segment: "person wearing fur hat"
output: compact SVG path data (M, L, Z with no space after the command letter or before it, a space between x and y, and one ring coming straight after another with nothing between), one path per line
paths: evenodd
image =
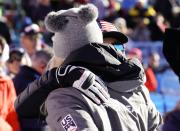
M143 70L141 64L136 60L128 60L119 53L111 43L103 43L103 38L101 30L96 21L98 14L97 8L92 3L78 8L72 8L68 10L61 10L57 12L52 12L47 15L45 19L45 24L48 30L54 33L53 41L54 57L49 66L49 70L37 80L30 84L28 88L19 96L15 104L17 112L21 115L31 112L26 109L30 108L32 112L34 105L41 104L46 100L41 109L45 109L46 120L52 131L85 130L99 130L106 131L127 130L132 131L147 130L152 131L157 130L162 121L160 114L156 109L150 98L148 90L143 85L145 80ZM40 93L38 101L32 101L32 96L36 96ZM25 107L27 99L30 104ZM31 94L27 94L27 89L29 92Z

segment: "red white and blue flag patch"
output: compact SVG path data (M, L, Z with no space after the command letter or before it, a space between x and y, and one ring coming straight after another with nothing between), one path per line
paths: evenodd
M118 31L116 27L111 23L106 21L101 20L100 22L99 20L99 25L102 32L106 32L115 31L117 32Z
M66 115L68 116L65 116L61 122L61 124L63 127L65 131L76 131L77 127L76 123L75 122L70 114Z

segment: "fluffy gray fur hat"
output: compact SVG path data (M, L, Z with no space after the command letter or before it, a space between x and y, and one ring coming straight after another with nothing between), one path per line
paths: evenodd
M103 43L103 39L101 30L100 29L96 20L98 16L98 11L96 7L92 4L86 4L88 5L83 5L78 8L73 8L66 10L62 10L55 12L51 12L46 16L45 21L45 25L47 29L51 32L55 33L55 34L52 39L53 41L53 47L55 55L56 56L64 59L65 58L73 51L87 44L92 42Z

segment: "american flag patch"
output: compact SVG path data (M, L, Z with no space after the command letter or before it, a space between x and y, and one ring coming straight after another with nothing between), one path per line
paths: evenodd
M116 27L111 23L106 21L101 20L100 22L99 20L99 24L102 32L106 32L115 31L117 32L118 31Z
M77 127L76 123L75 122L70 114L66 115L68 116L65 116L61 122L61 124L63 127L65 131L76 131Z

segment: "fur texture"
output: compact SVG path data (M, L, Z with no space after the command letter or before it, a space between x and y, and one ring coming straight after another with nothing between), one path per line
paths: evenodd
M79 11L79 17L84 21L88 23L95 19L97 19L98 15L98 11L96 7L93 6L95 5L90 4L86 6L82 6L80 10Z
M68 19L64 16L62 16L55 12L50 12L52 13L49 13L45 19L45 24L47 28L50 32L58 32L60 30L64 30L62 29L66 27L64 26L68 23Z
M86 4L88 5L83 5L78 8L73 8L66 10L62 10L55 12L51 12L46 16L45 21L45 25L48 30L56 34L52 37L54 54L56 59L57 58L63 60L73 51L87 44L94 42L99 43L103 43L103 38L101 30L98 25L97 21L96 20L98 16L98 9L92 4Z
M94 20L95 19L97 19L98 13L98 11L96 7L92 4L88 4L84 6L80 6L79 8L73 8L66 11L67 10L63 10L56 12L51 12L46 16L45 21L45 25L50 32L57 32L63 30L67 24L72 18L81 19L81 21L87 24L88 23Z

